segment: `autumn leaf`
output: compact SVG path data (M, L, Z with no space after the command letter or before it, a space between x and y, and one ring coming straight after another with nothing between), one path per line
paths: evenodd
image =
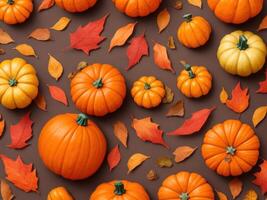
M37 96L34 100L34 101L38 108L44 111L48 110L46 109L47 105L47 104L44 96L39 92Z
M129 173L139 166L146 160L150 158L150 156L146 156L146 155L139 153L135 153L137 154L133 154L129 159L127 163L128 170L128 174Z
M175 73L175 72L171 65L171 61L170 61L168 56L166 47L156 42L155 43L153 48L154 54L154 61L157 66L162 69L171 71L171 72Z
M171 103L172 102L174 98L174 94L172 90L171 91L171 87L170 89L166 84L165 86L165 92L166 90L165 96L162 101L162 103L167 104Z
M254 113L252 119L254 127L255 127L266 117L267 111L267 106L262 106L258 108L254 111Z
M20 53L25 56L32 56L37 57L37 56L34 49L33 48L33 47L27 44L19 44L21 45L17 45L14 49L15 49Z
M14 196L10 187L6 181L2 179L1 180L1 187L0 185L1 189L1 194L2 200L11 200L15 197Z
M173 7L178 10L181 10L183 8L183 4L182 0L175 0L174 3Z
M173 36L169 36L168 39L168 47L171 49L176 49L176 46L174 41L174 37Z
M168 117L175 117L175 116L179 117L183 117L185 113L184 104L182 100L179 100L177 103L172 106L171 106L166 115Z
M60 87L53 85L48 85L49 90L51 97L57 101L62 103L66 106L68 105L68 101L65 93L64 90L63 91Z
M32 137L32 128L33 122L30 118L30 112L29 112L24 115L16 125L11 125L10 128L11 144L7 146L14 149L21 149L27 146L29 144L25 143Z
M180 127L175 130L171 132L167 133L167 135L190 135L196 132L200 131L200 130L206 122L208 119L210 115L215 108L214 107L210 109L203 109L193 113L191 118L184 121L184 123Z
M219 200L228 200L227 196L222 192L216 191L216 192L218 196Z
M6 32L2 29L0 27L0 44L7 44L15 42L14 41L12 37Z
M161 168L171 168L173 166L173 162L172 162L171 158L170 158L166 156L161 156L163 157L159 157L157 160L157 165Z
M38 8L38 12L51 8L53 5L54 7L55 1L56 0L43 0L39 6Z
M190 4L197 7L201 8L202 6L202 0L187 0L189 4Z
M193 148L189 146L181 146L177 148L176 149L173 153L173 154L175 157L175 162L179 163L183 161L189 157L196 151L197 147Z
M169 25L170 21L170 14L166 8L158 14L157 19L157 23L159 31L160 32L161 32Z
M142 140L151 142L155 144L160 144L167 148L168 148L168 146L162 137L163 131L160 129L158 124L154 123L151 121L151 117L145 117L147 118L139 119L134 118L132 122L132 126L135 130L138 137Z
M258 32L259 31L267 29L267 15L266 15L261 22L258 28Z
M237 178L235 178L229 182L229 188L233 198L234 199L239 196L239 195L241 192L243 187L243 183Z
M240 113L244 112L248 107L249 105L249 101L248 88L245 88L244 90L241 88L240 81L235 87L232 92L232 99L228 100L227 98L226 104L228 108L229 108L235 112Z
M138 63L139 63L142 57L144 56L148 56L148 46L147 42L145 38L145 34L144 33L138 36L133 38L130 42L130 44L128 48L127 49L128 64L127 70L131 69L134 66Z
M109 15L107 15L102 18L93 22L89 22L87 25L83 26L79 26L77 30L73 33L70 34L70 40L71 48L78 49L76 50L81 50L85 53L89 55L89 53L93 50L100 48L99 43L101 42L106 38L100 35L104 29L104 25L108 16Z
M71 19L67 17L61 17L51 28L52 30L61 31L65 30L71 21Z
M0 55L4 55L6 53L4 49L0 48Z
M113 128L114 134L123 145L127 148L127 146L128 132L127 128L123 122L119 121L118 121L113 124Z
M130 23L126 25L119 28L115 33L112 39L111 40L109 49L109 53L115 46L123 46L126 42L128 39L132 34L137 23Z
M259 89L255 92L259 93L263 93L263 94L267 93L267 71L266 69L265 76L265 80L260 82L259 83Z
M5 121L2 117L2 115L0 115L0 138L3 134L5 129Z
M260 171L253 174L254 175L256 179L253 180L253 183L261 188L262 193L265 194L267 191L267 180L266 182L267 178L267 160L264 160L262 164L260 164Z
M107 159L110 171L114 170L112 169L114 168L118 165L121 159L121 155L119 150L119 146L117 144L109 153L107 157Z
M242 200L257 200L258 198L258 196L256 192L254 192L256 191L252 189L250 190L245 194L245 198Z
M62 76L63 71L63 67L61 63L54 57L52 55L48 54L49 56L48 67L48 71L51 76L57 80Z
M5 177L17 187L22 190L26 192L34 191L37 192L38 186L38 179L36 175L36 170L32 168L32 164L27 164L29 165L24 164L19 155L15 161L1 154L1 158L3 162L5 171L7 177Z
M50 35L50 30L47 28L38 28L36 29L27 37L31 38L41 41L45 41L50 40L51 34Z
M152 181L159 179L158 178L158 176L156 172L154 171L156 170L149 170L146 176L147 180Z
M220 93L220 102L224 104L227 102L228 98L228 94L224 88L223 87Z

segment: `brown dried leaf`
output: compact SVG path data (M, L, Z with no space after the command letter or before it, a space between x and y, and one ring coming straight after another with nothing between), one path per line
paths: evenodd
M173 153L173 154L175 157L175 162L179 163L183 161L189 157L195 152L198 147L193 148L189 146L181 146L177 148L176 149Z
M88 63L86 61L82 61L78 63L77 70L79 71L83 69L88 66Z
M15 197L14 196L10 187L6 181L2 179L1 180L1 194L2 200L11 200Z
M158 176L156 172L154 171L156 170L150 170L147 174L146 176L147 180L152 181L159 179L158 178Z
M113 126L114 134L123 145L127 148L127 146L128 132L127 128L123 122L119 121L115 122Z
M170 89L167 85L165 85L165 89L166 93L165 96L162 101L163 103L168 104L172 102L174 98L174 94L172 90L171 91L171 87Z
M219 200L228 200L227 196L222 192L216 191L216 192L218 196Z
M159 157L157 160L157 165L161 168L171 168L173 166L173 162L172 162L171 158L170 158L166 156L162 156L164 157Z
M135 153L137 154L133 154L129 159L127 164L128 168L128 173L129 173L139 166L140 165L146 160L150 158L150 156L146 156L146 155L139 153Z
M174 3L173 7L178 10L181 10L183 7L183 2L180 0L176 0Z
M166 8L158 14L157 19L157 23L159 31L159 33L163 31L168 25L170 22L170 14Z
M50 30L47 28L38 28L36 29L27 37L35 39L39 41L45 41L50 40L51 34L50 35Z
M229 188L231 192L233 199L234 199L239 196L239 195L241 192L243 187L243 183L237 178L235 178L229 182Z
M14 49L15 49L20 53L25 56L32 56L37 57L37 56L34 49L33 48L33 47L27 44L19 44L21 45L17 45Z
M57 80L62 76L63 71L63 67L61 63L54 57L52 55L48 54L49 55L48 70L49 74L54 78Z
M61 31L65 30L71 21L71 19L67 17L62 17L50 28L57 31Z
M169 36L168 41L168 47L171 49L176 49L176 46L174 41L174 37L173 36Z
M201 8L202 6L202 0L188 0L188 3L194 6Z
M185 113L184 104L182 100L179 100L176 104L171 107L170 108L167 113L166 116L169 117L173 117L177 116L178 117L183 117Z
M12 37L6 32L2 29L0 27L0 44L7 44L15 42L14 41Z
M246 194L244 200L257 200L258 198L258 196L256 192L254 191L256 190L250 189Z
M34 100L34 101L38 108L44 111L48 110L46 109L47 105L47 104L44 96L39 92L38 95Z
M229 96L228 95L228 94L224 88L222 88L222 91L220 93L220 102L224 104L227 102Z
M254 127L255 127L266 117L267 111L267 106L260 106L262 107L258 107L254 112L252 119Z
M258 28L258 32L259 31L267 29L267 15L266 15L261 22Z

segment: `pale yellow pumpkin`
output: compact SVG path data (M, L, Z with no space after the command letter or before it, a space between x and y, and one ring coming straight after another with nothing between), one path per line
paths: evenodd
M244 76L242 77L248 76L259 71L264 65L267 53L266 45L265 44L261 37L251 32L247 31L243 32L238 30L227 35L223 37L219 46L217 53L217 57L222 68L227 72L234 75Z

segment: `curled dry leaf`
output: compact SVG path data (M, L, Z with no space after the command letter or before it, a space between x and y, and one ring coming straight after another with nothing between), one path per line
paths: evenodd
M157 23L159 31L160 32L161 32L169 25L170 21L170 14L166 8L158 14L157 19Z
M34 49L33 48L33 47L27 44L19 44L21 45L17 45L14 49L15 49L20 53L25 56L32 56L37 57L37 56Z
M148 171L148 172L146 176L147 180L152 181L159 179L158 178L158 176L156 172L154 171L156 170L152 170Z
M229 182L229 188L233 198L234 200L237 196L238 197L242 190L243 186L243 183L239 180L241 179L235 178Z
M53 85L48 85L49 91L52 98L59 102L64 104L66 106L68 105L68 101L65 93L64 90L57 86Z
M171 88L169 88L166 84L165 87L165 92L166 90L165 96L162 101L162 103L167 104L172 103L174 98L174 94Z
M256 192L254 192L256 191L252 189L248 191L245 195L245 196L243 200L257 200L258 198L258 196Z
M48 71L51 76L57 80L62 76L63 71L63 67L61 63L54 57L52 55L48 54L49 56L48 67Z
M169 117L183 117L185 113L184 104L185 103L181 100L179 100L176 104L171 107L170 108L167 113L166 116Z
M173 36L169 36L168 41L168 47L171 49L176 49L176 46L174 41L174 37Z
M252 119L254 127L255 127L266 117L267 111L267 106L262 106L258 108L254 111L254 113Z
M128 131L126 126L123 122L119 121L115 122L113 126L114 134L123 145L127 148L127 147Z
M34 99L34 103L36 104L38 108L44 111L48 110L46 109L47 105L46 101L44 96L39 92L37 97Z
M50 30L47 28L38 28L36 29L27 37L35 39L39 41L45 41L50 40L51 34L50 35Z
M218 196L219 200L228 200L227 196L222 192L216 191L216 192Z
M265 72L265 80L260 82L259 83L259 89L255 92L260 93L266 94L267 92L267 69Z
M112 171L119 163L121 159L121 155L119 150L119 146L117 144L109 153L107 157L107 159L110 171Z
M129 159L127 164L128 168L128 173L129 173L139 166L140 165L146 160L150 158L150 156L146 156L146 155L139 153L135 153L137 154L133 154Z
M1 180L1 187L0 185L1 189L1 194L2 200L11 200L15 197L14 196L10 187L6 181L2 179Z
M171 72L175 73L175 72L171 65L171 62L168 56L166 47L156 42L155 43L153 48L154 54L154 61L157 66L162 69L171 71Z
M3 134L5 129L5 121L2 117L2 115L0 115L0 138Z
M65 30L71 21L71 19L67 17L61 17L51 28L52 30L61 31Z
M220 102L224 104L227 102L228 98L228 94L224 88L223 87L220 93Z
M7 44L15 42L14 41L12 37L6 32L2 29L0 27L0 44Z
M189 146L183 146L176 148L176 149L173 153L173 154L175 157L175 162L179 163L183 161L189 157L195 152L198 147L195 147L193 148Z
M39 6L38 8L38 12L51 8L53 5L54 7L55 1L56 0L43 0Z
M174 3L173 7L178 10L181 10L183 8L183 4L182 0L175 0Z
M264 160L262 164L260 164L260 171L253 174L255 177L255 179L253 181L254 184L260 187L261 190L264 195L267 191L267 180L266 182L267 178L267 160Z
M171 158L170 158L166 156L161 156L163 157L159 157L156 162L159 167L162 168L171 168L173 166L173 162L172 162Z
M267 14L262 20L258 28L258 32L259 31L267 29Z
M197 7L201 8L202 6L202 0L187 0L189 4L190 4Z

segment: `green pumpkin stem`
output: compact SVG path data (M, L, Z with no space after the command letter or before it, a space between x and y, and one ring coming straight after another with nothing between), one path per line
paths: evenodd
M76 121L78 125L83 126L87 126L88 124L88 116L82 113L81 112L78 116Z
M13 5L15 3L14 0L7 0L7 2L9 5Z
M188 72L189 76L191 79L195 78L195 75L193 71L192 70L191 65L187 64L184 65L186 71Z
M189 198L189 197L188 193L181 193L179 197L181 200L188 200Z
M226 149L226 153L232 155L232 156L235 155L236 149L232 146L228 146Z
M10 79L9 81L9 85L12 87L16 86L17 84L17 80L15 79Z
M93 86L98 89L99 88L103 87L103 85L102 78L101 78L97 79L97 80L93 82Z
M247 38L243 35L241 35L239 39L239 41L237 45L237 47L241 50L247 50L245 49L249 48L248 42Z
M114 184L115 188L114 193L115 195L119 195L120 196L125 194L126 192L125 187L124 189L124 184L121 182L117 182Z
M191 22L192 20L192 14L190 13L186 14L182 17L187 21L185 22Z
M144 84L144 89L147 90L151 89L151 85L147 83Z

